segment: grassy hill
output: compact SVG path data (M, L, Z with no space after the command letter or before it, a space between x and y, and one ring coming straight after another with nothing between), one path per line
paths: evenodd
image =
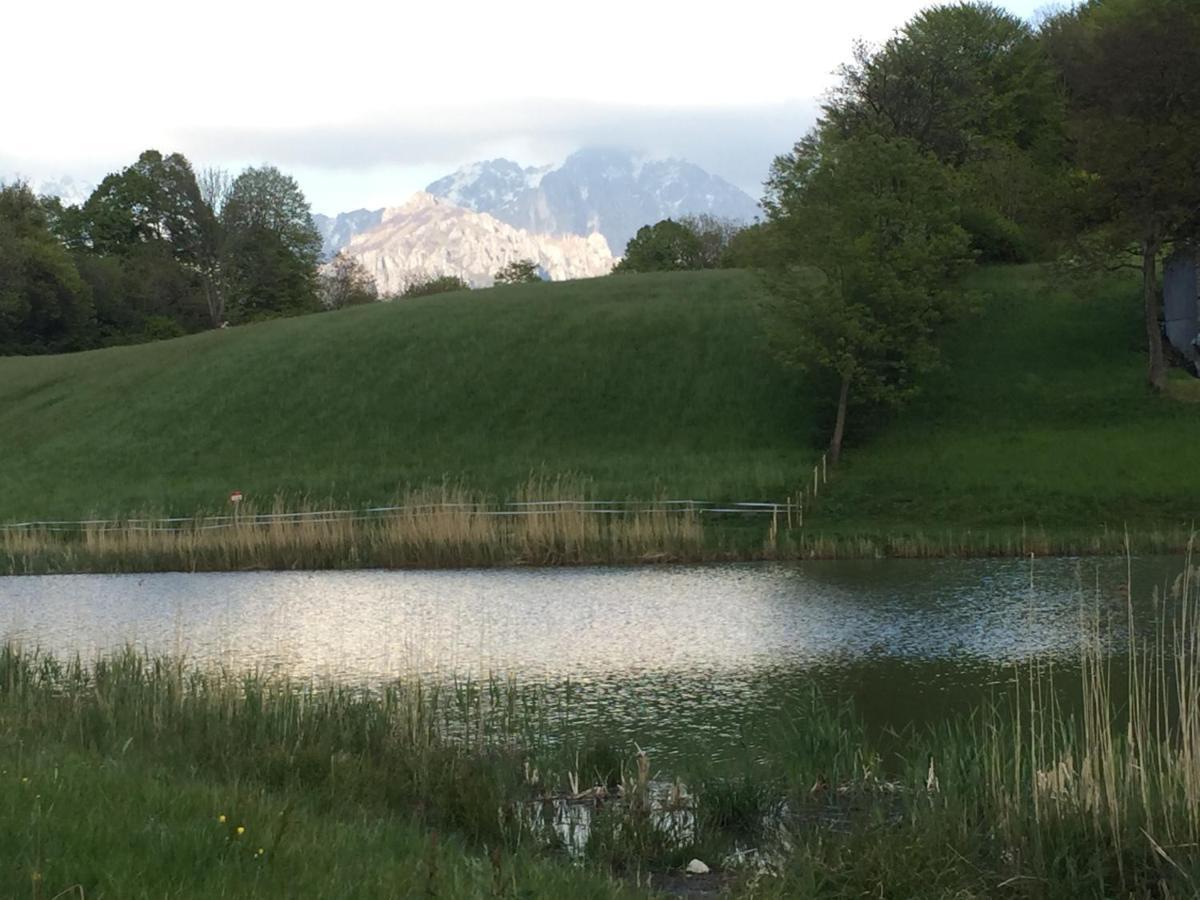
M612 278L445 295L230 329L167 342L58 357L0 359L0 519L156 510L187 513L220 507L232 487L262 499L280 491L317 500L378 503L404 486L451 479L503 499L536 471L590 478L598 495L648 497L659 491L699 499L782 499L806 477L822 442L824 422L811 391L772 360L765 348L754 277L737 271ZM949 336L947 369L929 378L921 398L896 418L871 420L851 438L841 470L809 521L833 533L1036 527L1090 529L1189 525L1200 504L1200 407L1193 383L1180 381L1172 398L1155 398L1145 391L1137 285L1120 280L1063 288L1044 269L1012 268L981 271L973 284L985 295L979 313Z
M281 491L319 501L380 502L405 485L450 479L503 498L536 471L584 475L601 495L648 497L660 489L682 497L754 500L784 495L813 456L802 428L811 421L795 379L772 362L762 344L754 278L741 272L713 272L517 286L409 300L224 330L166 342L57 357L0 359L0 518L71 517L135 510L191 511L222 506L231 488L260 499Z
M1026 267L984 270L971 280L983 297L979 315L961 323L947 338L945 368L928 379L918 401L848 451L835 488L824 498L818 519L822 526L848 533L1011 527L1091 530L1156 527L1190 528L1200 510L1200 384L1180 373L1168 397L1154 397L1145 385L1144 333L1136 280L1112 277L1084 283L1070 283L1046 268Z

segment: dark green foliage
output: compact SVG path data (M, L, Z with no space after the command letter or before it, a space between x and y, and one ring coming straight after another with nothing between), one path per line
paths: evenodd
M414 298L445 293L466 291L470 290L470 285L460 277L447 275L432 277L425 280L413 283L406 288L401 296L405 298Z
M773 295L773 332L780 357L796 366L831 373L839 383L836 419L830 444L831 459L838 460L850 399L897 407L917 389L917 377L938 362L940 330L965 306L955 283L971 260L966 233L957 225L959 210L954 181L948 169L906 139L888 139L876 134L842 140L825 133L799 143L792 154L777 159L772 169L767 206L784 255L769 281Z
M769 222L751 224L732 235L720 261L720 268L751 269L761 269L779 263L782 249L779 245L777 230Z
M88 345L93 327L93 309L88 291L67 251L50 231L47 213L26 185L0 186L0 354L59 352L78 349Z
M680 223L694 234L698 242L697 268L736 267L727 265L725 261L731 244L744 227L733 220L704 213L682 217Z
M511 262L496 272L494 278L496 284L508 284L535 283L542 280L537 264L532 260L524 259Z
M1098 221L1090 234L1107 250L1104 261L1129 248L1135 248L1134 262L1143 274L1143 317L1148 350L1148 382L1159 391L1167 387L1167 367L1160 328L1161 299L1157 281L1158 255L1175 241L1200 235L1200 177L1196 149L1200 142L1200 30L1200 6L1190 0L1111 0L1086 4L1050 20L1045 29L1046 42L1061 73L1066 92L1068 120L1075 161L1084 171Z
M1063 215L1067 189L1061 102L1053 70L1043 44L1026 23L999 7L987 2L957 2L934 7L917 14L880 48L856 45L852 62L841 69L842 80L824 111L824 123L838 137L869 134L906 138L960 172L965 203L962 223L970 232L983 261L1024 261L1032 255L1047 256L1052 238L1069 226L1071 216Z
M319 308L317 270L321 241L313 223L308 204L294 179L269 166L247 169L234 180L221 214L221 225L225 233L229 297L228 312L237 322L313 311Z
M667 218L653 225L643 226L627 245L624 257L614 269L614 273L636 273L677 271L703 268L703 248L700 238L685 224Z

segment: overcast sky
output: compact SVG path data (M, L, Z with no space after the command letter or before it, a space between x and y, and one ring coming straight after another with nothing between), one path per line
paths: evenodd
M296 176L318 213L396 204L437 177L475 159L507 156L527 165L554 162L582 145L601 144L685 157L758 195L769 161L808 129L821 96L856 38L881 41L926 3L919 0L742 0L712 4L690 0L610 0L592 5L551 0L304 3L249 0L72 0L9 4L2 17L6 41L0 62L4 101L0 114L0 178L21 175L35 181L68 175L93 181L129 163L146 147L186 153L196 167L272 163ZM1007 0L999 5L1027 18L1046 0Z

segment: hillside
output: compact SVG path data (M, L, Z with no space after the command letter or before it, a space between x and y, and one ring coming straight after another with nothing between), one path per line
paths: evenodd
M811 456L797 428L808 419L791 378L774 365L760 345L754 278L741 272L714 272L529 285L409 300L211 332L166 342L54 357L0 359L0 520L149 509L184 512L221 506L233 487L259 499L278 491L351 502L388 500L401 485L451 478L504 497L535 470L591 475L600 493L650 497L659 487L677 495L746 499L779 496Z
M947 366L926 382L921 397L900 415L849 449L835 488L821 504L820 526L848 533L928 532L999 527L1122 531L1125 525L1191 528L1200 507L1200 482L1195 469L1200 453L1200 383L1178 372L1169 397L1154 397L1145 386L1144 326L1137 297L1140 286L1133 278L1071 284L1048 270L1027 267L983 270L971 284L983 293L981 314L958 325L947 339Z
M766 353L756 306L757 281L745 272L709 272L620 277L443 295L230 329L161 343L56 357L0 359L0 520L151 509L183 512L220 507L232 487L262 500L277 491L340 502L383 502L401 487L449 478L504 498L535 471L584 474L602 496L646 497L658 492L698 499L782 499L806 476L823 438L822 423L798 378L781 370ZM809 522L823 532L847 534L1036 527L1100 530L1153 525L1187 527L1200 503L1200 484L1194 472L1200 429L1197 383L1180 379L1172 398L1152 398L1145 388L1136 286L1119 280L1075 288L1053 287L1042 269L981 271L972 285L985 294L980 313L950 334L947 369L930 378L920 399L896 418L879 420L848 442L844 465Z

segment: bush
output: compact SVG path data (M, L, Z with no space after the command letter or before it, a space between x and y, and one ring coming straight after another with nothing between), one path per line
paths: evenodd
M460 277L447 275L434 277L410 284L400 296L404 298L418 297L457 291L470 290L470 285Z

